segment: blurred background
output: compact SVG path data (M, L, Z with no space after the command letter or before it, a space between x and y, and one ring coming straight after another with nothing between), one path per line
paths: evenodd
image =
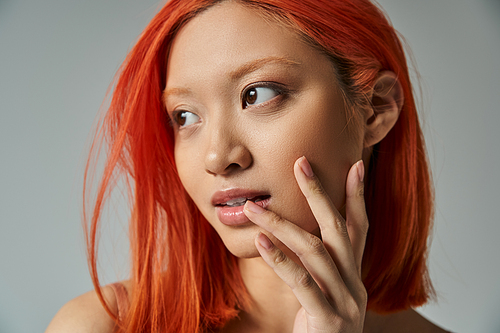
M119 66L143 29L163 3L151 0L0 0L0 333L43 332L62 304L92 288L87 268L81 221L82 178L92 129L109 85ZM413 53L423 95L421 113L436 190L436 219L429 261L431 276L438 294L438 301L418 310L429 319L445 328L458 332L500 332L500 241L500 194L500 147L500 33L500 0L379 0L396 28L405 38ZM127 273L126 214L123 202L118 196L105 218L102 247L103 284L125 278Z

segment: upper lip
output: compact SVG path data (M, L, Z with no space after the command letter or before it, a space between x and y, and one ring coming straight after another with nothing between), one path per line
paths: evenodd
M255 190L236 188L231 188L229 189L221 190L214 193L211 199L211 203L215 206L223 204L230 200L241 198L245 198L250 199L261 196L270 196L269 192Z

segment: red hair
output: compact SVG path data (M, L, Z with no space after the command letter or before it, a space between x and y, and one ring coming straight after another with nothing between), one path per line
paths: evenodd
M120 325L119 332L190 332L205 331L222 326L242 309L249 308L251 301L241 277L236 259L225 247L217 234L198 210L185 191L178 176L173 155L173 134L161 99L166 77L166 61L171 43L177 31L191 18L220 1L208 0L170 0L149 24L122 66L104 122L92 148L84 182L90 182L89 174L92 157L98 154L98 145L102 134L108 144L108 157L90 217L84 216L90 270L96 292L110 315L117 320L103 299L97 271L97 237L103 206L119 175L133 178L132 213L129 232L132 257L131 281L133 290L130 311ZM243 4L256 8L293 28L312 45L332 58L351 118L359 126L359 111L370 106L370 92L378 73L384 70L393 71L399 78L404 94L404 104L398 121L386 137L374 148L368 172L365 196L370 225L363 261L363 281L368 293L368 309L380 312L392 312L424 304L433 293L426 269L427 241L432 220L433 194L423 138L419 123L404 52L397 34L379 8L366 0L239 0Z

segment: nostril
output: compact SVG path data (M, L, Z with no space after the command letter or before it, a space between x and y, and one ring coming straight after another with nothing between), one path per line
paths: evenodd
M226 171L237 169L242 167L237 163L232 163L226 167Z

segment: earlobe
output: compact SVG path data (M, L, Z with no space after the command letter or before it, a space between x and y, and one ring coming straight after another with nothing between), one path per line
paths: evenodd
M364 147L370 147L381 141L394 126L398 118L404 103L404 96L402 87L395 73L391 71L382 71L378 76L374 84L371 99L371 109L368 110L365 116L365 130Z

